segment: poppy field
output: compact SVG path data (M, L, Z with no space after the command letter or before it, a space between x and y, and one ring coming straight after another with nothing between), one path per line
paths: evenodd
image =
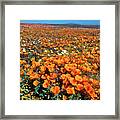
M42 24L26 24L20 23L20 100L100 100L100 28L83 26L74 27L74 25L66 25Z

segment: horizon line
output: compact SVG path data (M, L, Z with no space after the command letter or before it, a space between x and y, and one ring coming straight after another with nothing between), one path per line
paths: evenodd
M19 23L22 24L35 24L48 25L57 25L57 24L53 24L52 22L52 24L48 23ZM68 23L64 23L62 24L58 24L59 25L71 24L78 25L94 25L101 26L98 24L80 24Z
M100 20L20 20L20 23L29 24L73 24L86 25L100 25Z

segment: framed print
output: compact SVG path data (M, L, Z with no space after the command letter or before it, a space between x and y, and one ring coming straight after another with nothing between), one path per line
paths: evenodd
M1 77L1 118L4 119L79 119L119 119L119 8L120 6L118 0L98 1L74 1L69 1L6 1L2 1L1 4Z

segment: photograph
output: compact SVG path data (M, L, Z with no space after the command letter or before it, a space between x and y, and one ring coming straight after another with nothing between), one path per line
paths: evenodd
M44 1L2 1L1 22L1 94L1 118L6 119L72 119L101 119L108 120L119 119L119 54L118 56L119 50L119 15L120 5L117 0L93 1L81 0L75 1L71 0L57 1L48 0Z
M20 100L100 100L100 20L20 20L20 60Z

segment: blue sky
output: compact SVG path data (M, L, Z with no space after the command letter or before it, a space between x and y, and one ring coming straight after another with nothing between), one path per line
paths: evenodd
M100 20L20 20L20 23L32 23L36 24L34 23L41 24L70 24L68 23L72 24L70 23L74 24L78 24L89 25L100 25Z

